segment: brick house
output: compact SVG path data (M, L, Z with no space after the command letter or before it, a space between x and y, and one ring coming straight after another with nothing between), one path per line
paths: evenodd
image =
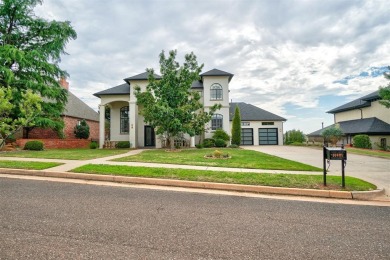
M74 128L81 120L85 119L90 129L90 134L88 142L91 140L99 140L99 114L77 97L73 93L69 91L69 84L64 78L59 82L64 88L68 90L68 101L61 116L65 125L63 130L64 138L58 136L57 132L49 128L41 128L23 129L23 139L19 140L18 141L19 146L23 147L25 142L32 139L37 139L42 140L47 148L71 148L83 146L86 146L86 142L78 142L74 134ZM74 140L71 143L70 140Z

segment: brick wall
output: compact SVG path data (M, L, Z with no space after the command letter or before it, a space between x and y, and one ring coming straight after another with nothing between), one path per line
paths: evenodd
M89 140L83 139L18 139L16 142L19 147L23 148L26 142L34 140L38 140L44 143L44 149L69 148L88 148L91 141L89 138Z
M59 139L59 137L55 131L51 129L33 128L29 133L29 138L32 139ZM65 126L64 127L64 135L65 139L76 139L75 135L74 134L74 128L80 119L72 117L64 116L63 118ZM90 134L89 139L98 140L99 138L99 122L88 120L86 120L86 121L90 128Z

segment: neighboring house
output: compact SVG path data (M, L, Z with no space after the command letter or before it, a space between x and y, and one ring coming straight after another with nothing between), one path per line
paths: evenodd
M354 135L363 134L369 135L373 148L378 148L378 144L385 147L389 145L390 139L390 109L387 108L379 103L380 98L378 90L365 96L352 101L327 112L333 114L335 124L327 127L328 128L338 124L345 136L341 142L344 144L351 144ZM322 131L326 128L315 131L307 136L310 138L321 136Z
M254 106L243 103L229 103L229 84L233 77L233 74L216 69L207 72L200 74L201 79L192 83L192 90L200 92L201 96L201 102L204 107L204 111L208 111L215 104L221 104L222 108L215 112L210 122L206 124L204 138L211 138L216 129L221 128L230 135L231 133L231 122L236 104L240 107L243 124L243 144L252 145L283 145L283 122L287 120L275 115ZM102 149L104 142L130 141L132 147L155 147L159 148L163 146L161 139L156 136L153 127L144 122L143 116L139 115L139 110L133 88L137 84L144 92L148 83L148 73L145 72L131 77L123 79L127 83L93 94L101 99L100 108L100 133L99 144ZM105 106L110 107L110 134L105 134L104 124ZM191 138L187 135L188 143L192 146L201 139L199 136ZM162 78L158 75L154 75L157 80Z
M63 79L60 83L64 88L68 90L68 101L62 114L61 117L63 120L65 125L63 130L65 139L75 139L74 130L75 126L82 120L85 119L87 123L90 128L90 134L89 139L99 140L99 114L72 93L69 90L69 83ZM30 129L26 128L23 131L23 138L30 139L60 139L57 133L53 129L47 128L35 128Z

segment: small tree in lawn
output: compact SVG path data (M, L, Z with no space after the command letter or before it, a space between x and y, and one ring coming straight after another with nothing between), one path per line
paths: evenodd
M141 92L141 88L137 85L133 91L137 99L137 103L141 108L139 113L144 116L145 121L156 128L156 134L165 135L169 142L172 150L174 147L174 139L181 134L186 133L192 136L199 133L201 128L210 121L213 114L221 105L215 105L207 112L203 112L203 106L200 102L200 94L191 90L192 82L200 79L199 75L203 67L203 64L199 66L196 59L196 56L192 53L185 55L185 60L182 66L175 60L177 51L173 49L166 58L165 54L163 50L160 55L160 67L161 79L156 80L153 69L147 69L148 74L148 84L145 92Z
M20 130L24 127L29 127L34 125L34 121L35 117L39 116L41 109L41 99L39 95L33 93L31 90L21 93L21 102L18 102L12 94L12 90L9 88L0 87L0 147L2 147L7 139ZM15 107L19 107L18 108L19 113L17 118L10 116Z
M241 143L241 122L240 111L238 106L236 106L232 124L232 144L239 146Z
M342 137L344 134L342 130L336 125L336 126L329 127L324 130L321 135L323 136L325 142L331 142L332 145L336 145L338 141L342 139Z
M84 119L80 121L80 123L75 126L74 131L75 137L81 139L88 139L90 134L89 127L86 121Z

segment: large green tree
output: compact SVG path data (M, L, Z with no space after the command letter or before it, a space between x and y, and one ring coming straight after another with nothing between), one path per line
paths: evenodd
M29 124L35 126L52 128L60 132L64 126L60 116L67 101L67 91L60 86L59 79L67 76L66 71L59 69L60 55L65 54L65 46L68 41L76 38L76 33L68 21L63 22L55 21L50 21L40 18L35 15L33 10L35 6L43 2L39 0L2 0L0 3L0 87L11 89L12 93L12 99L17 103L22 103L26 96L27 90L39 95L42 99L42 112ZM9 115L12 119L20 118L23 113L19 106L14 106Z
M199 93L191 89L192 83L196 80L201 79L199 75L204 65L198 65L196 57L192 52L185 55L185 60L182 66L176 61L177 50L172 50L167 57L163 50L159 56L161 79L155 79L154 69L147 69L148 75L148 84L145 91L142 92L140 87L136 85L134 93L137 98L137 104L140 105L140 114L144 116L145 120L156 129L156 134L163 135L169 141L171 149L174 149L174 139L184 133L194 136L204 129L205 124L210 121L212 114L222 105L215 105L208 111L203 111L203 106L200 102L201 97Z
M379 90L379 96L380 96L382 100L379 101L381 104L388 108L390 108L390 83L385 87L380 87ZM390 80L390 73L384 73L384 77L389 80ZM389 65L389 69L390 71L390 67Z

